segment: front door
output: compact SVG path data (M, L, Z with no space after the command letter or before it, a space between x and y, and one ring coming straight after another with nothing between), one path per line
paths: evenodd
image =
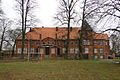
M46 47L46 55L49 55L50 53L50 48L48 47Z

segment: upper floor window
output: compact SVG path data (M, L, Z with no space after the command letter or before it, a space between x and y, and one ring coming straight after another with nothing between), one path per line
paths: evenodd
M34 42L32 41L30 41L30 45L33 46L34 44Z
M52 42L52 46L53 45L56 43Z
M103 41L101 39L100 41L100 45L103 45Z
M83 40L83 44L86 45L90 45L90 40Z
M96 41L93 42L94 45L98 45L98 42Z
M22 45L22 42L18 42L18 45Z
M89 48L85 48L85 54L88 54L89 52Z
M39 46L39 42L37 40L36 45L37 46Z
M57 45L60 45L60 42L57 42Z
M106 40L105 44L108 45L108 42Z
M71 44L72 45L75 43L72 41Z

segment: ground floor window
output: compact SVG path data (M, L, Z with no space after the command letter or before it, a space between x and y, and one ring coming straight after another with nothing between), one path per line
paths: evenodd
M55 48L51 48L51 53L54 54L55 54Z
M40 50L40 54L44 54L44 48L41 48Z
M74 48L70 48L70 53L73 54L74 52Z
M89 52L89 48L85 48L85 54L88 54Z
M30 51L32 53L34 53L34 48L31 48Z
M17 51L18 54L21 54L21 48L18 48Z
M66 48L63 48L63 53L66 53Z
M100 53L104 53L104 49L100 49Z
M27 53L27 48L24 48L24 53Z
M75 48L75 54L78 54L79 53L79 49L77 48Z
M98 53L98 49L94 48L94 53Z

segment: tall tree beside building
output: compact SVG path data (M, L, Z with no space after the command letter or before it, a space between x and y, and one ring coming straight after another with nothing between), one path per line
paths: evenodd
M70 36L70 31L71 23L75 23L76 22L77 14L75 9L76 7L76 5L79 0L59 0L59 6L58 11L55 17L55 18L58 22L58 24L63 25L67 25L67 34L66 47L66 59L68 56L68 48Z
M24 49L25 37L26 29L28 25L27 23L29 20L29 19L33 14L33 12L32 12L36 5L35 4L35 0L16 0L17 4L16 8L17 6L17 10L21 16L21 20L22 32L22 47L21 56L23 59L24 56L24 52L23 54ZM30 24L29 23L29 25L30 25Z

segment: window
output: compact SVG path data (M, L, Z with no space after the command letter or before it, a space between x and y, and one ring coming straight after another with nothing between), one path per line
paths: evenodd
M18 45L22 45L22 43L20 42L18 42Z
M34 48L31 48L30 51L32 53L34 53Z
M25 45L27 45L27 42L25 42Z
M79 50L78 48L75 48L75 54L78 54Z
M75 44L78 45L79 43L80 42L76 41Z
M89 48L85 48L85 54L88 54L89 52Z
M41 48L40 50L40 54L44 54L44 48Z
M63 48L63 53L66 53L66 48Z
M104 58L102 54L100 57L100 59L103 59Z
M21 48L18 48L18 54L21 54Z
M100 53L104 53L104 49L100 49Z
M42 45L45 45L45 42L42 42Z
M83 44L86 45L90 45L90 40L83 40Z
M98 53L98 49L95 48L94 51L94 53Z
M83 40L83 44L86 45L86 40Z
M74 48L70 48L70 53L73 54L74 52Z
M94 41L93 44L96 45L98 44L97 41Z
M37 46L39 46L39 42L37 40L36 45Z
M24 48L24 53L27 53L27 48Z
M100 41L100 45L103 45L103 41L101 39Z
M30 41L30 46L33 46L34 44L34 42L32 41Z
M52 46L53 45L56 43L52 42Z
M52 48L51 51L52 54L55 54L55 48Z
M57 45L60 45L60 42L57 42Z
M105 44L108 45L108 42L106 40Z

